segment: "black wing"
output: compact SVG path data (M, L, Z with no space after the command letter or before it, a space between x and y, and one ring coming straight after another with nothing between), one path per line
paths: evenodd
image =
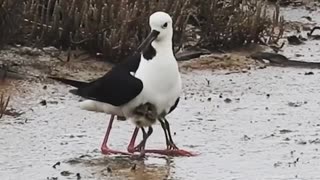
M136 78L130 74L131 72L135 73L139 65L140 61L140 53L130 57L122 63L116 66L103 76L93 81L88 83L71 80L60 78L51 78L59 81L73 86L79 88L71 92L85 98L93 100L111 104L115 106L119 106L124 104L135 98L141 92L143 88L143 84L141 80Z
M114 69L104 76L100 78L93 82L89 83L86 87L80 88L77 90L77 94L85 98L94 100L111 104L115 106L119 106L124 104L128 102L137 96L141 92L143 88L143 84L141 80L136 78L130 74L130 72L120 69Z
M122 62L115 67L115 68L119 68L124 69L131 72L136 72L139 66L141 58L141 54L137 53L136 53L133 55L128 57Z

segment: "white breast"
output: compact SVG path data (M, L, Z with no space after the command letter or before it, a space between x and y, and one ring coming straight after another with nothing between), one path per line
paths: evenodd
M154 104L159 114L164 111L168 112L174 104L176 100L180 95L181 91L181 80L178 65L173 55L167 54L159 54L151 60L146 60L142 57L139 67L135 75L138 78L143 81L143 90L134 100L129 103L131 108L144 103L148 102Z

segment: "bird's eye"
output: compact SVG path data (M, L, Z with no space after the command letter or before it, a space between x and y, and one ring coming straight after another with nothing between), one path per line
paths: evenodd
M167 28L168 24L169 23L164 23L162 26L163 29Z

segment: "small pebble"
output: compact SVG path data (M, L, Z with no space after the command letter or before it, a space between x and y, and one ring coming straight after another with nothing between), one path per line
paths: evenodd
M292 131L287 129L283 129L279 131L281 133L279 134L284 134L294 132Z
M290 141L290 137L289 139L288 137L283 140L285 141Z
M52 178L47 177L47 180L58 180L58 177L50 177Z
M135 171L136 169L136 164L135 164L131 167L131 171Z
M303 105L303 103L301 102L290 102L289 101L288 106L293 107L299 107ZM305 102L304 104L306 104Z
M81 177L80 173L78 173L76 174L77 180L80 180L81 178Z
M305 75L313 75L315 74L311 71L309 72L305 72Z
M112 173L112 169L109 167L107 167L107 171L108 173Z
M62 171L60 174L63 176L71 176L69 175L74 174L68 171Z
M56 168L56 166L60 166L60 164L62 163L58 162L56 163L51 167Z
M245 135L241 138L241 140L246 141L250 140L251 138L249 136Z
M308 143L305 141L301 140L297 142L297 144L302 145L306 145Z
M226 103L231 103L233 101L229 98L227 98L223 101Z
M304 18L308 20L308 21L312 21L312 18L309 16L302 16L302 18Z
M47 104L46 100L42 100L40 103L41 105L46 106Z

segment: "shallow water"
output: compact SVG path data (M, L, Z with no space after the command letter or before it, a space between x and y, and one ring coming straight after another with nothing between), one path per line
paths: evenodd
M22 101L16 97L15 102L19 102L21 109L28 111L18 119L8 118L2 119L0 123L0 179L44 179L48 177L59 177L63 179L60 173L67 170L74 173L67 178L74 179L77 172L87 179L97 179L109 174L103 171L108 167L114 168L115 177L130 177L130 168L135 162L139 168L146 168L155 178L169 176L173 179L199 179L203 178L222 179L295 179L319 179L320 154L318 150L320 126L319 96L320 88L320 70L313 70L314 75L307 76L303 73L311 71L306 69L276 68L268 68L247 73L226 75L222 72L216 73L200 71L183 75L185 87L184 95L178 109L168 117L175 133L174 139L181 148L200 153L197 157L177 157L170 159L150 157L143 162L131 161L126 158L120 159L103 157L98 150L107 125L107 116L103 114L92 113L80 110L77 106L78 98L67 93L68 88L61 85L48 85L47 89L43 91L41 83L33 85L38 91L34 97L19 97L28 100ZM112 146L118 149L125 149L129 140L133 127L130 122L115 121L113 129ZM147 147L164 147L164 140L161 128L158 124L150 140ZM48 102L48 106L43 106L38 103L45 98ZM51 167L58 161L63 164L56 169ZM226 103L225 98L230 98L232 102ZM154 176L154 172L158 172L160 176ZM293 164L298 157L298 162ZM76 164L70 163L76 160Z
M175 134L173 138L179 147L188 150L199 153L197 157L178 157L168 158L156 156L148 156L146 160L140 161L131 160L126 157L109 157L100 154L100 143L105 132L109 117L100 113L94 113L81 110L77 107L79 98L68 93L69 87L58 84L48 84L46 90L41 83L19 83L19 96L14 96L10 106L25 113L16 118L6 117L0 120L0 180L45 179L77 179L77 172L84 179L218 179L239 179L243 180L270 179L286 180L291 179L303 179L307 180L320 179L319 165L320 165L319 139L320 127L320 70L271 67L265 69L253 70L247 73L227 74L223 71L216 72L204 71L199 71L183 74L184 88L184 93L177 109L168 117L172 129ZM320 41L309 41L303 46L287 46L283 53L291 58L309 61L319 61L320 53L317 45ZM116 121L113 126L111 146L117 149L125 150L133 130L131 122ZM147 147L158 148L164 148L165 143L162 131L158 123L148 143ZM43 100L47 101L46 107L39 103ZM313 75L304 75L312 70ZM62 164L53 168L58 161ZM303 57L295 57L298 52ZM136 165L136 170L131 169Z

